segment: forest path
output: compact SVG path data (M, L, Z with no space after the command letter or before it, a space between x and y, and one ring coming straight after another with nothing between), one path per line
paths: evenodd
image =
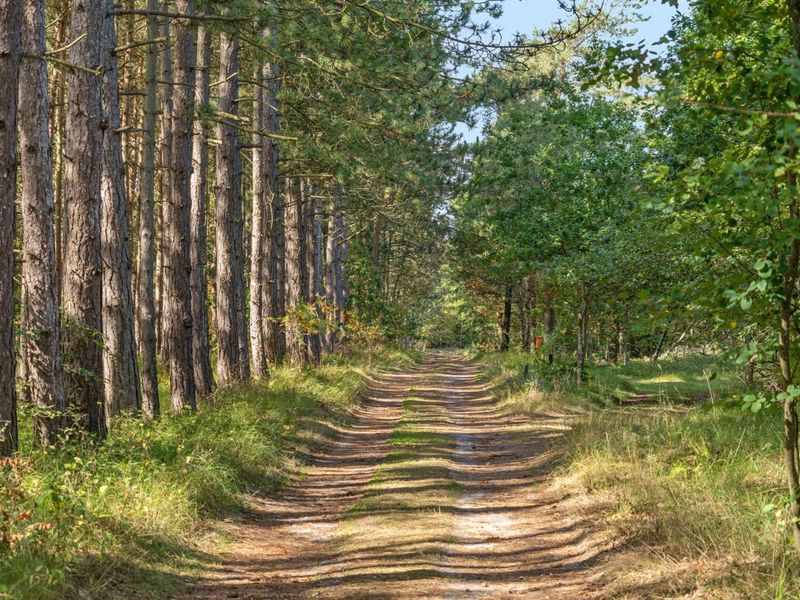
M601 557L609 547L584 516L565 501L571 490L548 484L555 439L563 433L564 423L557 417L511 417L501 412L486 385L480 381L478 367L454 354L433 352L413 371L386 374L374 383L355 424L339 435L331 450L277 500L262 499L234 527L235 540L214 570L188 591L187 598L390 598L493 599L506 597L544 599L601 597Z

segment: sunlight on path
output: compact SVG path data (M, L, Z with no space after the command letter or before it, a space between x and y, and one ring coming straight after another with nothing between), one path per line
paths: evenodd
M388 373L375 382L355 425L341 432L332 448L308 473L277 500L260 500L233 530L237 540L215 570L186 596L193 598L548 598L599 597L601 570L596 566L606 546L591 533L590 523L562 506L565 493L546 485L553 457L549 447L564 428L559 419L543 416L535 419L510 417L500 412L474 365L453 354L430 354L416 370L405 373Z

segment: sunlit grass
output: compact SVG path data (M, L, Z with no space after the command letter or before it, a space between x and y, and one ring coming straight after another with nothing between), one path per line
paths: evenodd
M21 422L25 427L19 459L0 469L0 510L6 514L1 531L5 546L0 546L0 597L25 598L115 597L138 598L164 597L179 587L181 577L206 563L204 552L222 541L215 520L246 505L248 494L273 492L288 481L290 474L300 468L309 451L329 440L337 425L347 418L378 368L411 364L408 353L372 348L328 356L320 369L275 368L269 380L224 388L205 400L196 413L164 418L148 424L133 416L117 419L108 440L97 447L88 441L45 452L31 447L30 420L23 411Z
M550 380L532 370L527 381L522 375L525 363L533 363L525 353L480 356L510 412L534 415L558 410L571 416L572 426L563 439L563 457L557 473L579 484L590 499L596 495L613 508L605 513L605 524L647 564L628 569L616 579L615 593L623 598L645 582L659 598L673 590L704 590L713 598L798 598L797 557L786 535L786 494L782 468L780 436L781 415L768 410L754 415L726 402L711 402L725 399L743 388L733 370L713 357L667 361L658 364L636 361L624 367L593 366L588 384L581 390L557 377L564 371L556 367ZM660 393L656 402L622 407L618 400L649 392Z

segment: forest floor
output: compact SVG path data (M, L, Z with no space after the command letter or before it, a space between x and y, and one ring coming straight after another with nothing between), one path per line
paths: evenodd
M227 524L232 541L210 571L187 590L184 598L491 598L516 597L549 599L601 597L607 555L614 544L573 487L550 476L567 423L559 416L512 416L499 408L478 367L455 354L432 353L414 370L384 374L371 388L354 424L341 431L333 445L316 459L312 467L276 499L256 498L251 509Z

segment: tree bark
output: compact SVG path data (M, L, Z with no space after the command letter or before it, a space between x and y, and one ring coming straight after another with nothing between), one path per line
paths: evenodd
M171 410L177 414L187 408L196 409L196 399L192 346L191 259L190 255L192 150L194 111L194 72L196 53L195 43L196 31L189 19L176 19L174 26L174 84L173 92L174 112L172 122L172 161L170 170L172 194L166 203L164 263L165 276L164 287L164 331L170 368L171 394ZM193 0L176 0L175 7L180 13L193 14Z
M35 439L41 447L55 444L65 425L65 402L59 328L55 252L51 141L49 126L49 107L46 63L41 59L27 58L22 64L19 83L19 120L22 175L22 195L21 200L23 227L22 303L21 318L26 334L21 340L21 353L24 357L26 378L23 385L27 399L37 408L33 421ZM25 4L22 34L23 52L30 57L43 56L46 50L44 4L43 0L36 0Z
M277 364L282 360L286 349L285 335L281 320L285 315L285 282L283 244L284 229L282 195L279 188L280 183L279 170L279 146L273 138L267 138L265 142L266 146L266 161L265 198L269 213L268 218L269 240L265 249L267 256L265 263L264 311L268 318L265 327L267 361L271 364ZM267 62L263 65L264 99L266 115L265 127L269 133L278 133L280 126L279 102L278 97L280 83L277 65ZM276 28L270 31L270 45L276 45L278 32Z
M340 269L340 233L338 229L338 220L336 214L335 202L328 217L325 278L327 302L332 313L328 318L334 322L329 324L326 339L326 346L329 351L335 347L338 340L338 332L341 316L338 304L338 296Z
M305 300L318 315L317 294L318 287L316 278L321 270L321 264L317 266L315 231L316 207L315 209L316 195L314 185L310 182L306 182L306 192L303 205L303 231L305 238L304 244L305 250L305 273L306 279ZM312 364L317 365L321 362L322 349L319 330L316 328L307 335L309 358Z
M0 0L0 80L3 84L0 88L0 456L9 456L16 450L18 437L15 371L16 361L14 343L14 268L15 206L17 179L17 106L19 87L23 2L16 0Z
M66 83L65 72L57 70L53 75L53 79L50 91L55 101L50 106L50 138L54 172L54 226L56 277L56 295L57 305L61 306L62 298L61 289L63 278L63 248L64 232L63 221L64 147ZM63 47L66 43L69 25L69 13L67 0L62 0L57 7L61 14L59 19L55 42L56 47Z
M165 21L162 27L162 36L165 40L162 45L160 70L161 74L160 90L161 96L161 133L159 151L159 178L160 190L158 208L159 218L156 273L156 317L157 347L163 362L167 363L169 360L164 332L164 286L166 277L164 252L165 253L166 218L167 205L172 197L172 189L173 179L172 174L173 126L174 102L173 98L172 39L169 21ZM169 5L164 1L162 7Z
M192 269L191 276L192 331L192 349L196 392L198 396L204 396L212 392L214 385L213 371L211 365L207 301L206 248L207 244L207 232L206 213L208 205L208 145L209 127L203 119L198 117L194 122L193 157L193 168L191 182L192 205L191 210L191 246L190 253ZM207 28L201 25L197 31L197 64L195 76L195 101L197 107L206 107L210 102L210 88L211 35Z
M512 284L508 284L505 289L501 333L501 337L500 352L508 352L510 348L510 338L511 328L512 310L513 288Z
M585 378L585 368L588 340L588 318L589 310L587 292L586 286L582 284L580 287L580 305L578 317L578 333L577 356L576 379L577 385L583 385Z
M554 307L549 304L545 310L544 319L544 340L548 345L548 363L553 365L554 359L554 354L552 346L552 339L555 332L556 324L556 315Z
M216 172L215 210L216 226L216 320L218 349L217 378L222 385L246 378L249 374L249 362L247 357L246 335L244 328L244 271L242 200L240 190L240 148L238 131L233 123L224 122L218 125L217 131ZM219 108L225 114L238 115L238 66L239 44L236 38L223 32L220 37Z
M319 198L315 196L312 206L312 226L311 230L312 236L312 301L316 308L317 316L321 321L324 317L321 304L325 297L324 282L324 240L322 230L322 204ZM315 340L313 349L314 359L317 364L321 361L323 344L322 332L318 331L314 334Z
M69 62L88 70L73 69L68 76L66 118L64 201L66 209L66 228L64 257L63 306L65 326L62 331L64 359L67 366L65 388L67 404L80 412L83 428L103 438L107 432L103 398L102 310L101 215L101 168L103 157L102 78L86 70L101 71L103 61L102 42L102 28L105 6L103 0L74 0L72 4L70 40L79 40L69 48Z
M155 284L156 239L155 234L155 169L157 102L157 66L158 46L153 42L158 36L158 25L156 16L148 16L147 21L147 34L150 41L146 50L145 80L146 96L144 110L144 139L142 153L142 192L139 219L139 232L137 264L137 303L136 307L137 341L141 362L142 408L144 414L152 418L159 416L160 404L158 389ZM148 0L148 10L157 10L159 0Z
M346 320L350 297L349 274L350 240L350 234L348 224L344 213L341 209L337 215L337 228L340 233L340 243L338 247L339 256L338 265L339 272L337 276L338 286L338 296L337 303L341 310L343 320Z
M111 418L127 410L140 410L141 397L134 326L134 311L131 274L131 253L129 231L128 201L122 152L118 72L114 49L117 45L114 18L110 13L114 7L113 0L105 0L103 24L103 107L106 124L103 140L103 164L101 190L101 244L103 267L103 314L105 407L106 427L110 426Z
M778 338L779 344L778 356L781 376L781 387L784 392L794 384L791 341L791 332L800 264L800 239L794 230L786 263L786 270L782 280L783 296L780 307L779 334ZM795 544L795 550L800 549L800 444L798 438L798 425L797 398L788 398L784 403L784 455L790 499L791 529ZM800 0L787 0L787 5L792 25L792 34L796 55L800 59ZM790 223L796 223L800 217L800 208L797 196L797 175L790 169L787 174L787 185L795 194L791 201L789 208ZM797 155L797 149L793 145L790 151L790 158L795 159Z
M627 324L625 323L621 323L618 330L617 351L617 361L622 363L623 365L627 365L629 358Z
M657 345L651 357L651 361L654 362L658 361L665 341L668 333L668 329L664 328L660 337Z
M250 309L249 331L251 370L254 376L260 378L268 375L265 326L266 322L264 288L265 260L269 259L267 248L269 243L267 233L269 209L266 202L266 194L268 162L266 143L266 138L262 133L266 126L265 98L267 94L263 88L263 66L257 62L254 68L253 105L252 191L250 273L249 299ZM270 32L264 31L261 38L266 38Z
M306 341L299 320L299 313L303 300L303 272L305 268L301 247L302 202L295 194L293 182L287 178L284 188L285 205L286 273L286 305L287 315L286 330L287 350L291 364L297 366L303 365L308 362Z

